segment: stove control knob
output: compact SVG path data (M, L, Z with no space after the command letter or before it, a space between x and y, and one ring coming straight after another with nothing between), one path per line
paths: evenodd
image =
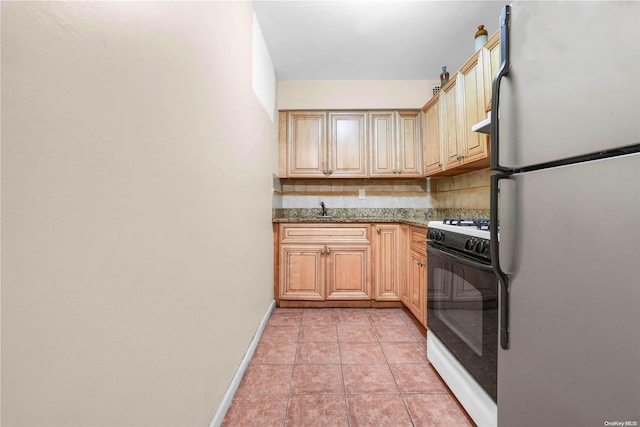
M436 238L436 240L440 241L444 241L445 239L445 235L444 231L438 231Z
M472 238L470 238L466 240L465 245L465 250L470 251L472 251L476 245L476 240Z
M436 236L436 230L430 229L428 232L428 238L431 240L435 240Z
M488 249L488 245L486 241L482 241L477 244L475 249L477 254L486 254Z

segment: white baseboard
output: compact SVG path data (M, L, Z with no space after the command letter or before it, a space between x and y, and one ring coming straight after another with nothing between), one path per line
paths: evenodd
M245 372L251 360L258 343L263 333L267 323L275 307L275 300L273 300L262 319L256 332L224 396L210 424L210 427L220 427L236 393Z

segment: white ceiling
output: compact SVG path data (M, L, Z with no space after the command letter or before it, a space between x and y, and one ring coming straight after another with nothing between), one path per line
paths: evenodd
M484 24L490 36L499 29L500 10L508 1L418 1L309 1L299 0L259 1L252 2L279 80L437 80L444 64L453 75L474 52L474 36L478 25Z

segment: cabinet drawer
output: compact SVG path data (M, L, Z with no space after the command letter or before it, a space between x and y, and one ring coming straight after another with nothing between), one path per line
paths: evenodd
M427 231L426 228L418 227L410 227L409 232L409 238L410 244L412 249L424 254L426 254Z
M281 243L292 243L296 242L309 243L370 243L369 233L370 228L369 224L364 224L360 225L354 224L329 224L325 225L321 224L281 224L280 234L281 236Z

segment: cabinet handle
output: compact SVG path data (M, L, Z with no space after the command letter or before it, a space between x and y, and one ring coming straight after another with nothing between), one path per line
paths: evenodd
M420 239L416 242L419 243L424 243L424 240L422 239Z

